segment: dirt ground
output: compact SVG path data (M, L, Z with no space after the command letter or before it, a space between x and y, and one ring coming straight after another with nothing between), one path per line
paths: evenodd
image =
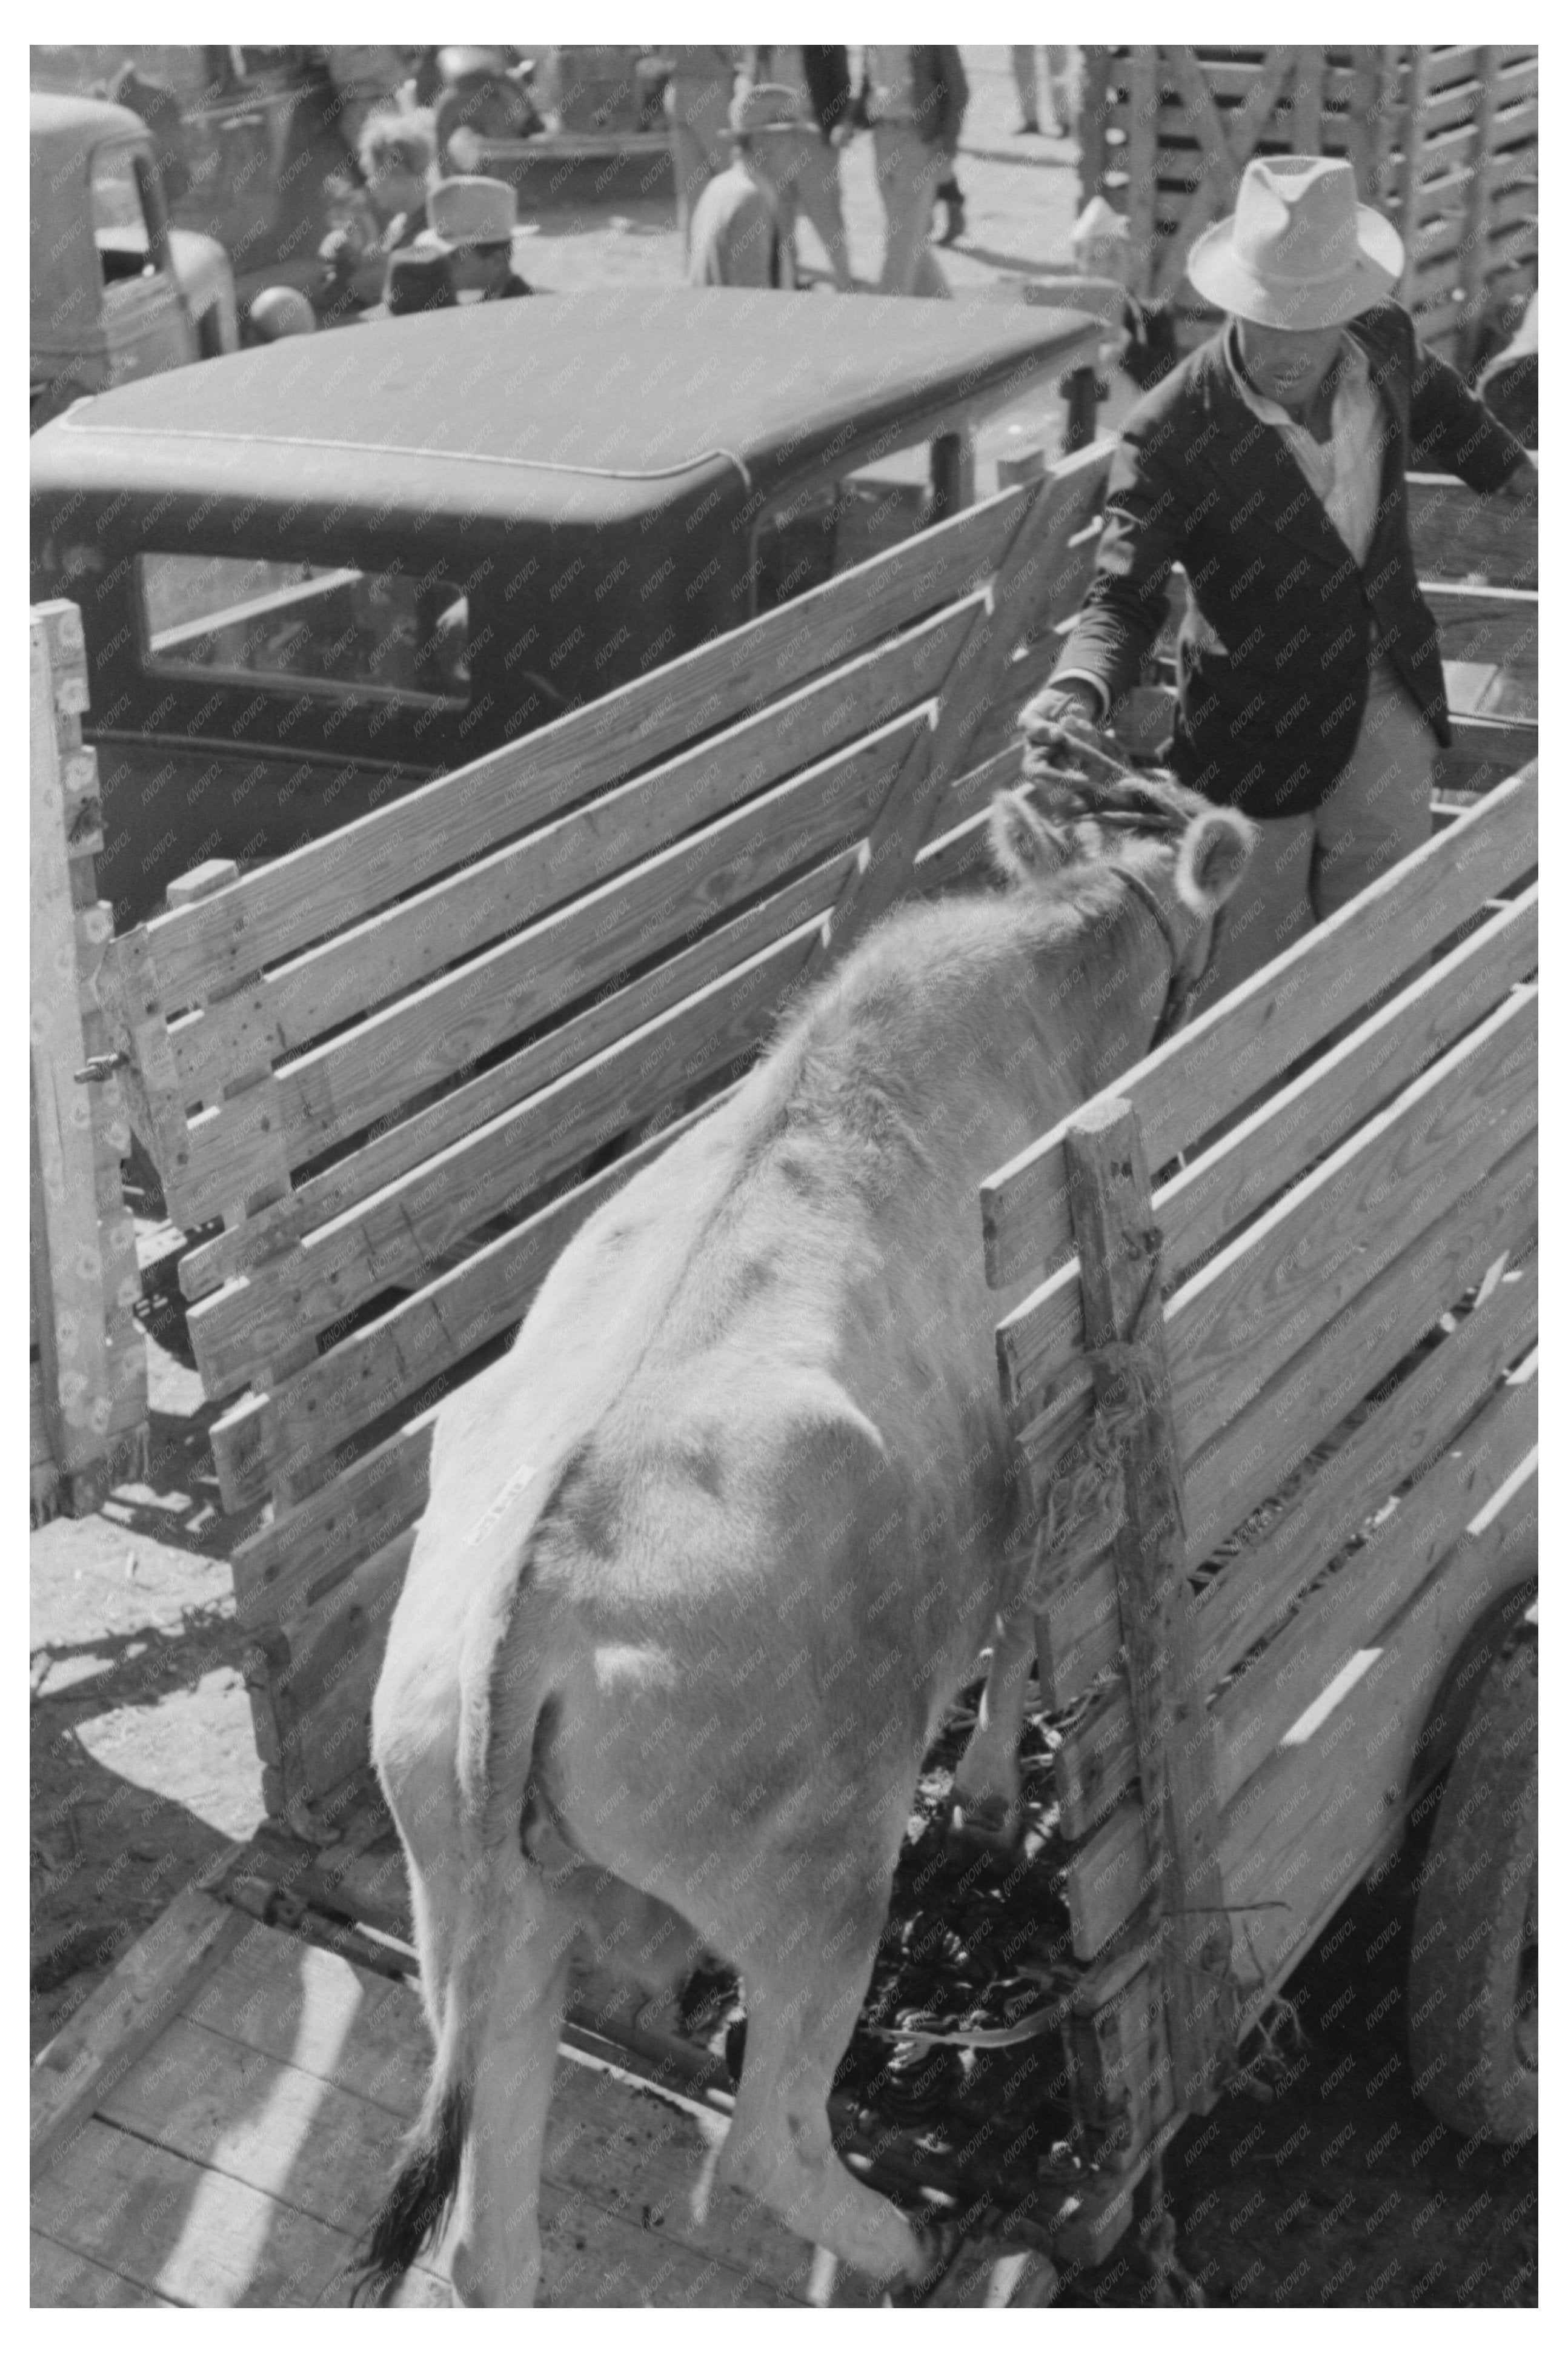
M92 1518L54 1521L31 1537L32 2051L41 2047L179 1887L260 1818L261 1796L227 1559L243 1527L223 1517L207 1433L214 1412L201 1403L165 1262L143 1276L153 1419L148 1480L120 1488ZM1430 2120L1410 2089L1402 2017L1414 1857L1409 1847L1376 1886L1360 1891L1290 1985L1300 2037L1281 2036L1282 2069L1271 2099L1229 2095L1207 2119L1189 2125L1166 2158L1165 2176L1183 2261L1213 2306L1532 2306L1536 2297L1536 2151L1471 2147ZM966 49L973 96L959 166L969 220L965 246L942 257L955 291L1030 273L1061 259L1078 200L1072 142L1013 138L1014 100L1005 51ZM517 239L518 266L541 288L680 277L679 245L663 206L548 215ZM844 162L846 211L856 276L874 278L881 244L868 142L857 142ZM1101 2273L1065 2282L1065 2302L1133 2306L1149 2296L1148 2281L1125 2254ZM1118 385L1109 417L1124 414L1132 396Z

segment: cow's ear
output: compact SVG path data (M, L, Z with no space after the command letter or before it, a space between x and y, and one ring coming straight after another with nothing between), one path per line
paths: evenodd
M1067 863L1071 852L1065 837L1039 815L1023 791L999 792L991 802L989 822L990 844L993 860L1001 872L1015 882L1036 881Z
M1216 808L1193 819L1183 835L1177 858L1176 884L1182 900L1199 915L1208 915L1225 902L1234 892L1258 838L1256 828L1234 810Z

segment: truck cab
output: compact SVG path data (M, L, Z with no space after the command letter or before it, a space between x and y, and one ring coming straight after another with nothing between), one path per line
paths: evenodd
M1093 351L1098 326L1083 316L974 301L937 304L664 288L566 296L386 321L224 359L152 387L132 383L57 418L32 441L33 597L69 596L83 612L106 842L97 873L121 928L158 910L167 881L209 858L268 859L608 692L991 493L1057 426L1056 378Z
M30 99L30 407L35 427L80 397L238 348L234 280L225 250L211 237L170 227L153 140L139 118L128 110L89 99L34 93Z

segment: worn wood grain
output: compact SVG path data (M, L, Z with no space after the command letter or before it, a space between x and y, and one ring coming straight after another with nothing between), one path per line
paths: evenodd
M196 1886L185 1891L135 1944L36 2059L30 2075L29 2159L34 2179L41 2179L59 2158L103 2097L135 2063L195 1984L240 1941L250 1924Z
M1126 1078L1125 1092L1138 1112L1151 1165L1158 1167L1258 1092L1321 1038L1410 971L1412 965L1537 862L1537 782L1532 769L1494 794L1160 1048ZM1072 1255L1059 1128L1032 1145L989 1178L980 1192L988 1282L999 1289L1060 1265Z
M267 866L199 906L159 920L148 931L167 1009L204 1001L224 977L253 968L258 941L273 962L334 934L377 908L513 838L775 695L779 695L983 581L1016 527L1024 494L1011 491L892 550L874 572L860 567L545 729Z
M1538 517L1503 499L1474 491L1453 477L1413 474L1406 477L1411 538L1419 575L1464 581L1478 578L1492 586L1533 590L1539 588Z
M1096 1402L1102 1412L1128 1417L1117 1449L1124 1501L1111 1545L1136 1741L1139 1798L1149 1881L1161 1921L1160 1971L1175 2105L1188 2106L1213 2083L1229 2050L1232 2022L1221 1964L1227 1942L1217 1849L1217 1807L1202 1686L1197 1678L1192 1599L1184 1577L1184 1499L1160 1293L1160 1246L1137 1118L1127 1104L1103 1099L1069 1124L1066 1145L1069 1192L1082 1273L1085 1340L1096 1353ZM1136 1367L1122 1362L1128 1350L1137 1350Z
M671 1096L745 1054L775 1017L780 997L802 967L815 925L796 933L478 1129L305 1240L298 1250L191 1308L187 1324L208 1395L228 1395L275 1353L280 1339L323 1331L356 1304L417 1275L487 1219L503 1214L660 1109Z
M69 2251L35 2229L29 2232L29 2303L32 2308L177 2308L173 2298L159 2295L131 2281L113 2269Z
M1431 1231L1415 1237L1341 1314L1277 1373L1238 1417L1185 1460L1190 1570L1202 1565L1220 1544L1337 1425L1352 1404L1389 1373L1453 1302L1481 1280L1499 1253L1519 1251L1533 1244L1538 1193L1537 1145L1533 1134L1467 1190ZM1116 1580L1105 1556L1049 1581L1035 1605L1043 1691L1053 1707L1068 1706L1118 1654ZM1065 1425L1065 1439L1088 1426L1086 1404Z

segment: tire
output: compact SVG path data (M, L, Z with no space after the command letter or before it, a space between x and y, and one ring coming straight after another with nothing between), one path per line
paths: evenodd
M1508 2145L1532 2138L1538 2128L1536 1946L1538 1673L1536 1643L1531 1634L1511 1646L1486 1674L1455 1758L1423 1870L1415 1911L1408 1995L1409 2047L1414 2086L1435 2116L1457 2131Z

